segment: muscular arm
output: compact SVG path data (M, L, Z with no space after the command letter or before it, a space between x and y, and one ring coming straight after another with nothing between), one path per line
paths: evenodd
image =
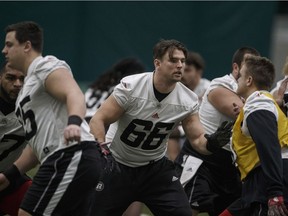
M90 121L90 126L91 132L98 141L99 142L105 142L105 128L111 124L112 123L118 120L125 111L118 103L114 97L113 95L110 95L100 107L94 115Z
M198 113L197 113L187 117L187 118L182 121L182 125L185 132L186 136L193 148L197 151L202 154L212 154L206 148L207 140L204 136L205 132L203 127L200 121Z
M11 175L10 178L7 176L5 175L8 173L0 173L0 191L1 191L8 187L10 183L11 184L14 183L9 181L17 181L18 174L23 174L27 172L36 166L39 162L37 158L29 145L26 145L26 146L21 155L14 163L18 170L17 172L14 171L13 178ZM12 171L10 170L16 170L12 167L8 170Z
M21 174L23 174L27 172L33 168L37 165L39 164L38 158L36 156L33 152L33 151L29 145L26 145L26 146L21 155L14 163L19 170Z
M67 70L67 69L62 68L56 70L49 75L46 80L45 83L46 90L50 95L59 100L66 103L68 112L68 115L76 115L82 118L83 120L86 110L85 99L83 94L80 88L72 76Z
M278 132L277 123L275 115L271 112L266 110L260 110L252 113L248 116L247 121L247 125L251 136L256 145L258 155L260 160L261 166L268 184L267 190L269 198L282 195L283 186L282 181L283 176L282 175L283 171L282 164L281 149L278 138Z
M54 71L47 77L45 83L46 91L53 97L65 103L67 107L68 116L76 115L82 119L84 118L86 111L85 99L84 95L76 82L72 76L67 69L62 68ZM69 141L76 141L81 142L81 129L79 124L74 122L73 124L69 124L64 130L64 136L66 144L69 144ZM81 119L80 122L81 125Z
M226 116L230 117L232 119L236 119L238 114L239 114L240 108L244 107L243 106L243 103L241 99L237 94L230 90L226 88L222 87L218 87L214 89L208 94L208 99L211 104L220 112ZM239 109L235 109L235 106L239 107Z

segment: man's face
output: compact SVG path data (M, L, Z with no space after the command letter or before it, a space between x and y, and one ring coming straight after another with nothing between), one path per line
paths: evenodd
M4 55L7 62L7 65L17 69L21 68L21 67L23 63L23 58L25 55L25 43L21 44L19 44L19 42L15 37L16 32L15 31L11 31L6 34L5 45L2 51L2 52Z
M202 76L202 70L197 70L195 66L193 65L189 65L185 64L187 65L185 66L181 82L189 88L189 89L194 90L199 83Z
M238 83L237 94L245 98L246 93L247 89L247 85L246 81L247 81L246 73L247 69L246 64L243 64L239 72L239 77L237 81Z
M165 77L169 80L173 82L176 82L181 81L185 64L185 56L183 52L183 51L176 49L173 52L172 56L170 58L168 52L165 54L161 60L157 60L156 66L156 70L158 70L161 74L161 75Z
M0 95L1 97L8 102L15 102L20 91L23 85L24 79L24 73L15 69L13 69L9 67L6 65L6 71L0 75L0 86L1 84Z

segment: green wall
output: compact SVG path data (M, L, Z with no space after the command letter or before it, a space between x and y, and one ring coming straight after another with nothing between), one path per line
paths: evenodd
M0 4L0 28L4 29L8 24L24 20L33 20L39 23L44 29L45 36L44 55L53 54L69 63L78 82L87 83L91 82L111 65L121 58L131 56L138 57L146 66L147 70L153 70L152 49L154 45L160 38L169 39L173 38L181 41L190 49L201 53L206 60L207 66L205 77L210 79L230 72L232 55L237 48L245 45L257 48L265 56L270 56L270 43L274 17L277 7L277 2L250 2L246 1L240 2L230 1L217 2L183 1L179 2L175 1L142 1L105 1L40 2L2 2ZM4 45L5 32L1 31L1 39ZM1 60L5 59L1 55Z

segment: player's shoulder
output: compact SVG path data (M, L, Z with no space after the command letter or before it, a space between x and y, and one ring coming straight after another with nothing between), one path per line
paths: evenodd
M65 68L69 70L69 71L71 70L69 66L65 61L61 60L56 57L51 55L48 55L44 57L42 56L37 57L32 63L30 67L31 67L32 71L38 72L45 71L53 71L59 68ZM35 70L32 69L35 68Z
M176 88L175 88L177 92L175 93L177 94L176 98L177 98L183 102L184 101L189 104L190 103L194 104L196 101L198 104L198 95L194 92L192 91L183 84L181 82L177 82L176 84Z
M269 92L263 91L255 91L249 96L245 102L244 107L243 107L245 115L248 115L253 112L259 110L265 110L270 111L274 113L276 113L276 108L275 103L272 96Z
M227 75L213 79L210 84L210 88L212 89L218 87L224 87L234 91L236 91L237 87L238 87L237 83L235 79L232 75L232 74L228 75Z
M152 83L153 72L145 72L143 73L135 74L127 76L121 79L120 84L124 86L125 88L130 89L134 89L136 87L141 87L142 85L146 85L147 81L151 80Z

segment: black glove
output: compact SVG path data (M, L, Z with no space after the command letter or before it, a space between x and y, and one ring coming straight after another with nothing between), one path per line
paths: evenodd
M105 142L107 143L97 143L99 144L99 148L102 156L104 160L103 165L104 172L108 174L115 171L119 171L119 169L118 165L111 152L108 146L107 145L111 143L109 142Z
M288 215L288 211L284 203L284 201L283 196L277 196L279 197L274 197L269 199L268 202L268 216L286 216Z
M213 153L219 150L220 149L230 141L230 138L232 134L232 130L234 122L232 122L224 121L218 128L215 133L209 135L207 134L204 135L207 140L207 142L206 146L207 150Z

